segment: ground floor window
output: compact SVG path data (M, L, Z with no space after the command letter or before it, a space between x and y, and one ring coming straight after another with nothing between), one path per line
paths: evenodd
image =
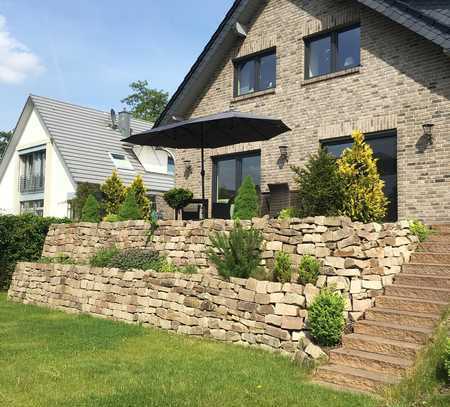
M372 147L375 156L378 160L377 165L381 178L385 183L384 192L390 202L388 208L386 221L396 221L398 217L398 203L397 180L397 142L396 131L390 132L376 133L366 135L366 142ZM353 141L348 137L337 139L322 141L322 145L334 156L339 157L345 148L351 147Z
M235 197L240 186L243 180L246 176L250 176L255 184L258 191L260 191L261 157L259 152L244 153L233 155L222 156L213 158L213 195L212 214L213 218L221 218L226 219L230 218Z
M44 206L44 200L40 199L41 200L20 201L20 213L22 214L27 213L31 213L39 216L43 216Z

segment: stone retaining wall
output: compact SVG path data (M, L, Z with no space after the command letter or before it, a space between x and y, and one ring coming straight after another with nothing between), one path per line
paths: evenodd
M276 253L281 250L290 254L294 264L298 264L303 254L309 254L319 259L322 264L321 274L316 287L332 286L341 291L347 302L346 310L352 320L357 320L367 308L372 305L374 297L382 292L383 287L392 283L394 277L401 269L402 264L409 261L410 254L415 248L418 239L410 233L408 222L404 221L394 224L361 223L353 222L344 217L317 217L282 221L264 218L258 218L244 223L262 231L264 238L262 249L263 264L267 271L271 271ZM142 221L131 221L127 222L93 224L87 223L54 225L50 230L45 243L43 255L51 257L61 253L80 261L87 261L99 248L114 246L121 248L146 247L148 225ZM164 252L176 265L195 264L206 272L214 273L207 260L206 250L210 245L208 236L214 231L230 230L233 225L232 221L212 219L201 221L161 221L160 226L148 247ZM297 280L294 273L293 281Z
M122 321L154 326L179 333L213 338L219 340L257 346L290 354L302 359L308 355L317 359L323 352L309 340L305 329L306 309L319 290L310 284L304 287L298 284L280 283L232 278L230 282L205 274L192 275L146 272L137 270L123 271L118 269L96 268L85 266L30 263L18 263L8 294L10 300L52 307L70 312L81 312Z

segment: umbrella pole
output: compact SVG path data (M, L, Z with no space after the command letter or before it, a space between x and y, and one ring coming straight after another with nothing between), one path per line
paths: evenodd
M209 213L205 213L205 208L207 212L208 210L207 205L205 205L205 179L204 158L204 127L202 123L201 140L201 170L202 194L203 206L202 204L203 212L203 218L207 218Z

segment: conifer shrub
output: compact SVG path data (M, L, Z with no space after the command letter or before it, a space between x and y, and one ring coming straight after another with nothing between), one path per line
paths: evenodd
M121 220L119 216L120 215L114 214L108 214L110 215L106 215L102 220L104 222L119 222Z
M171 208L175 210L175 218L178 219L178 212L187 205L189 204L193 197L193 193L190 190L182 188L173 188L165 193L163 197L165 201Z
M244 229L239 221L236 221L234 227L228 234L225 232L216 232L210 235L210 239L212 247L206 252L209 259L216 267L219 274L223 277L228 279L232 277L248 278L254 274L259 272L261 259L260 247L263 239L262 235L260 231L252 228Z
M320 216L334 216L338 214L342 207L343 193L343 183L342 178L339 174L336 159L323 148L320 148L318 153L311 155L303 168L296 166L292 166L291 168L295 174L294 179L298 189L298 201L297 214L299 217Z
M100 185L89 183L83 182L77 184L75 196L70 202L72 211L72 216L75 221L80 221L82 215L82 211L86 201L89 196L92 195L96 198L99 203L103 202L103 194L100 189ZM101 213L103 209L100 204L100 209Z
M317 297L315 298L308 311L308 326L312 336L319 345L324 346L334 346L340 343L345 325L345 319L343 314L345 305L342 297L338 292L334 292L328 289L323 289Z
M120 207L118 213L119 218L122 220L138 220L142 219L142 214L141 209L137 204L135 195L133 190L129 190L124 201Z
M299 266L299 270L298 283L304 285L309 283L315 285L320 274L320 265L319 261L315 258L309 255L304 255L301 259Z
M275 258L273 270L273 280L276 282L286 283L291 281L292 269L292 262L289 254L281 251L276 253Z
M101 190L104 196L104 203L106 215L113 214L117 214L121 205L124 201L126 196L126 188L119 177L116 170L113 170L112 175L108 178L105 181L101 186Z
M98 223L101 219L100 214L100 207L98 202L94 195L93 196L92 194L88 196L87 200L86 200L82 210L81 221L84 222Z
M147 195L147 190L145 187L142 177L139 175L135 177L132 183L128 189L128 191L133 191L135 196L136 202L141 211L143 219L150 219L150 214L151 206L150 201Z
M364 140L364 134L360 131L353 131L352 136L354 142L351 148L344 150L341 157L338 161L338 167L339 173L343 180L344 190L341 213L342 214L349 217L354 221L360 221L365 223L382 221L385 217L387 209L388 201L383 191L384 183L380 178L377 167L377 160L373 156L373 152L371 148Z
M259 197L255 185L252 180L251 176L246 176L243 181L239 189L234 202L234 206L233 219L250 220L255 217L259 216Z
M417 236L420 242L422 242L426 240L430 234L431 232L429 228L419 220L413 220L409 222L409 227L410 231L413 235Z

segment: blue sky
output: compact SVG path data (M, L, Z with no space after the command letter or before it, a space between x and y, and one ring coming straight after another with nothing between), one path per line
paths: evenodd
M165 90L172 95L232 4L234 0L78 0L74 1L58 0L0 0L0 131L13 128L29 93L47 96L105 110L112 108L121 109L120 100L129 94L129 82L147 79L152 87Z

